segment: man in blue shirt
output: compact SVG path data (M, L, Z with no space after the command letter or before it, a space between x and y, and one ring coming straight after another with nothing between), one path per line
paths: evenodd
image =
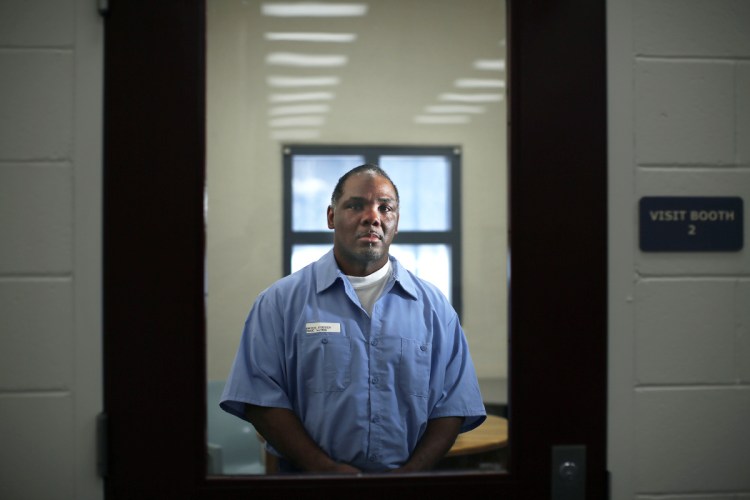
M464 333L453 308L435 286L414 276L389 254L389 247L398 231L399 199L397 188L380 166L363 164L340 178L327 211L328 227L334 230L334 248L318 261L272 285L258 296L248 317L238 351L222 397L221 408L252 423L272 451L298 470L323 473L406 472L429 470L447 453L459 433L477 427L485 418L485 411Z

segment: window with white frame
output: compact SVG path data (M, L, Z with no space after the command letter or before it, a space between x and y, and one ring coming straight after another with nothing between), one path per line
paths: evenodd
M316 260L332 247L332 232L327 226L326 212L334 188L339 178L350 169L365 163L377 164L386 171L398 188L400 197L399 232L390 248L390 253L412 272L440 288L460 314L461 308L460 151L458 147L374 146L322 146L300 145L283 147L284 178L284 273L289 274Z

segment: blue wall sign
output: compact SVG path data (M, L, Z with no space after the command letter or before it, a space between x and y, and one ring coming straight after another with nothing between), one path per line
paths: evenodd
M738 251L743 248L743 200L739 197L642 197L639 204L640 232L640 249L645 252L691 252Z

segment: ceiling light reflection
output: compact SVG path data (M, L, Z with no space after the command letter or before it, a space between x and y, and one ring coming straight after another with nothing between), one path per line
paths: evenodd
M465 124L469 122L470 118L464 115L419 115L414 117L414 121L419 124Z
M482 59L474 62L474 68L480 70L501 71L505 71L505 60L501 59Z
M475 79L465 78L463 79L459 79L455 81L455 86L459 88L505 88L505 81L500 79Z
M325 118L321 116L293 116L289 117L276 118L269 121L269 125L274 128L297 127L322 126L325 122Z
M266 16L287 17L344 17L361 16L366 15L368 8L368 4L358 3L335 3L300 2L298 3L266 3L262 4L261 9L262 14Z
M290 41L313 42L323 42L346 43L355 41L357 36L353 33L315 33L293 32L273 32L271 33L265 33L265 39L271 41Z
M291 115L314 114L328 113L330 110L330 106L326 104L309 104L305 105L293 105L272 107L269 111L269 116L284 116Z
M317 55L281 52L271 53L266 55L266 63L270 65L276 65L302 67L337 67L346 65L348 60L346 55Z
M466 114L480 114L485 112L485 108L481 106L459 105L433 105L425 107L426 113L447 114L455 113Z
M334 93L330 92L309 92L305 93L270 94L269 101L273 103L278 103L308 101L315 101L332 100L334 97Z
M503 100L503 95L499 94L470 94L448 93L444 93L439 96L439 100L444 101L467 102L471 103L490 102L499 102Z
M323 86L334 86L340 84L340 78L335 76L318 76L300 77L278 76L271 75L267 77L268 86L285 88L294 87Z

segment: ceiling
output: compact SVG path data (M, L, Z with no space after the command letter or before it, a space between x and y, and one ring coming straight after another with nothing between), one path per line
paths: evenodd
M393 134L414 135L415 129L453 129L495 123L502 115L494 111L505 105L505 0L373 0L369 2L290 2L226 1L247 28L243 39L253 89L247 89L257 94L257 115L265 116L270 138L281 141L343 139L356 130L359 137L385 130ZM209 21L214 1L209 0Z

